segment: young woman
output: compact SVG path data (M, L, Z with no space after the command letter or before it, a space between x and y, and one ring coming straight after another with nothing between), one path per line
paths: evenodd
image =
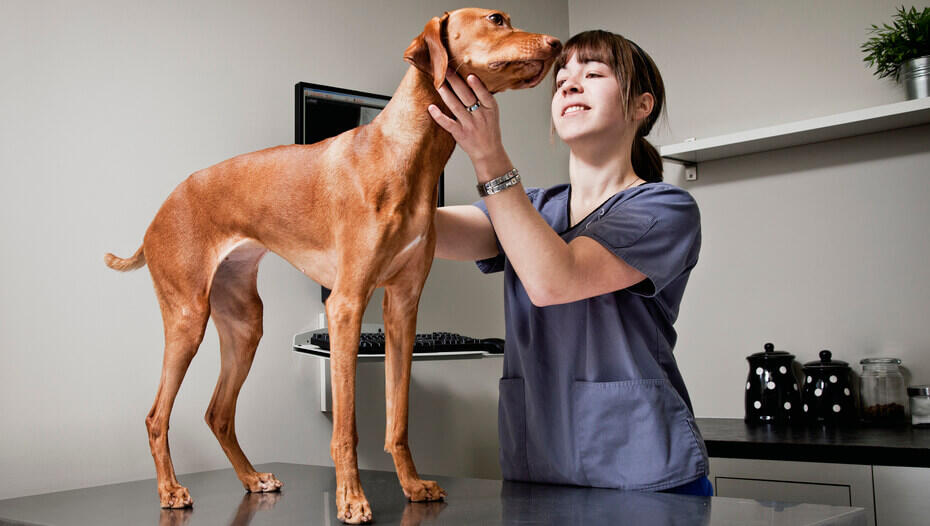
M555 81L551 107L553 127L570 149L569 184L545 189L524 189L502 144L496 102L478 78L449 74L439 93L455 119L433 106L428 109L436 122L451 133L473 163L482 200L472 206L450 206L436 211L437 257L460 260L475 259L483 272L505 271L506 345L499 406L500 460L505 479L653 491L671 491L711 495L706 448L694 421L690 400L672 352L677 337L673 326L690 272L697 262L701 238L698 206L687 192L662 181L662 163L657 151L645 139L658 117L664 102L664 86L656 65L642 49L622 36L602 31L588 31L569 39L554 66Z

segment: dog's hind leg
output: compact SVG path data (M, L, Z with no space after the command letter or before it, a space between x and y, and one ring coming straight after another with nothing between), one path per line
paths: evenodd
M233 466L244 487L251 492L267 492L280 490L282 484L270 473L258 473L243 452L238 442L235 431L235 415L238 395L250 369L262 332L262 319L263 305L258 293L256 283L258 266L265 249L248 249L232 252L217 269L211 289L210 297L211 315L219 335L221 358L221 370L212 398L205 415L205 419Z
M187 489L178 483L172 463L168 442L168 430L171 411L181 383L191 362L202 340L209 315L209 308L206 285L199 291L178 291L167 286L160 280L157 267L150 266L163 317L165 338L163 366L159 385L154 403L146 418L149 442L156 468L159 495L162 508L184 508L192 505L193 501Z
M413 255L405 270L386 284L383 305L386 343L385 356L385 384L386 416L385 451L392 455L397 475L405 495L412 501L430 501L442 499L446 495L443 489L434 481L419 478L408 444L408 413L412 355L416 333L417 310L420 297L432 260L433 249L428 247L419 254Z
M328 319L331 342L331 377L333 404L333 433L331 443L331 453L335 466L337 487L336 492L337 518L343 522L355 524L371 521L372 516L370 506L363 492L359 478L356 447L358 442L355 414L356 368L362 316L374 287L363 284L348 284L338 279L325 305Z

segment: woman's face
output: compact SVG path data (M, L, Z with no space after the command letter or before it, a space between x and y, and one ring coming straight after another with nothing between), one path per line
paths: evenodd
M620 87L615 73L605 64L597 61L581 62L577 61L577 54L573 54L563 68L556 72L556 90L551 103L551 110L554 126L561 139L567 143L580 139L596 137L601 134L608 134L613 141L623 134L626 127L624 112L620 100Z

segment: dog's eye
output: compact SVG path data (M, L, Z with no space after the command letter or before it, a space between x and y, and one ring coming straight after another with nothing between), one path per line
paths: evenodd
M502 16L499 14L496 13L489 15L488 18L491 22L499 26L503 26L504 24L504 20Z

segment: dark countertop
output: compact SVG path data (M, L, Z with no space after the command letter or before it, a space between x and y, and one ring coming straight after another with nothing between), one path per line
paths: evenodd
M714 457L820 462L833 463L921 467L930 467L930 429L905 426L890 428L872 428L868 427L836 428L794 426L748 425L742 419L722 418L697 418L696 421L706 443L709 455Z
M496 480L434 477L449 494L445 501L430 503L408 503L393 472L360 470L362 484L373 510L374 524L514 525L612 524L651 525L765 524L770 525L866 525L864 509L810 504L785 504L733 498L688 496L507 482ZM285 485L280 493L246 494L232 469L180 475L178 479L190 489L195 504L191 510L159 510L155 479L144 480L0 501L0 524L87 525L138 525L181 526L210 525L289 524L337 526L335 503L335 475L332 467L277 463L256 466L258 470L273 472Z

